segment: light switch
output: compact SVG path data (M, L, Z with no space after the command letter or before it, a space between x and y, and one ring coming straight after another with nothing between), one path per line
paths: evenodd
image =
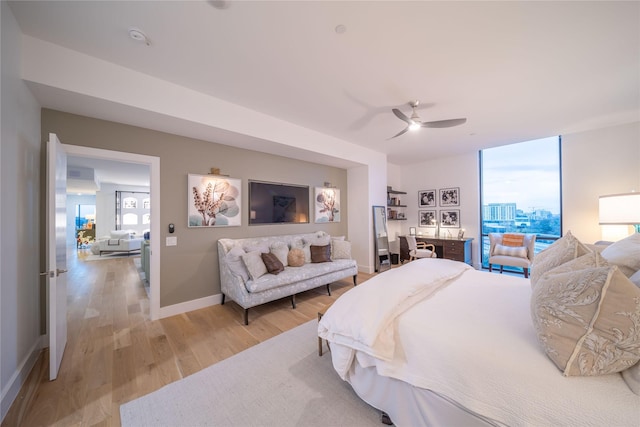
M166 237L166 246L177 246L177 236L168 236L170 237Z

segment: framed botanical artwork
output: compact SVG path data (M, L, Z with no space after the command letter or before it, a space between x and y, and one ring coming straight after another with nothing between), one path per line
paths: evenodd
M436 207L436 190L420 190L418 195L419 201L419 207Z
M419 210L419 226L422 227L436 227L436 210Z
M216 227L241 226L241 221L240 209L241 205L241 180L213 175L202 175L188 174L188 227Z
M321 187L316 187L315 190L314 202L315 210L315 223L340 222L340 190L335 188Z
M440 224L441 228L460 228L460 209L451 209L449 210L440 210Z
M441 207L454 206L460 206L460 194L459 187L454 187L452 188L445 188L439 190L439 198Z

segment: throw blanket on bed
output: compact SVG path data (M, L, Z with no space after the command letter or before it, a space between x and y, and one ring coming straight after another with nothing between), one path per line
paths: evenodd
M389 361L393 358L395 349L394 322L397 316L418 302L431 297L463 273L472 268L466 264L449 260L428 258L414 261L400 268L389 270L370 279L342 295L327 311L318 325L318 335L333 343L337 343L379 359ZM338 372L343 378L350 365L354 353L352 352L348 360L344 360L344 364Z

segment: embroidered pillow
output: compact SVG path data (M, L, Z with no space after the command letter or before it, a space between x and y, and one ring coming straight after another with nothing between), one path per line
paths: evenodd
M590 252L588 248L576 239L569 230L563 237L552 244L535 256L531 270L530 278L532 287L535 287L537 282L543 274L558 266Z
M524 242L524 234L517 234L505 233L503 236L502 241L502 245L512 247L523 246Z
M292 267L299 267L305 265L305 254L303 250L298 248L294 248L289 251L287 258L288 265Z
M311 259L311 263L316 263L331 262L331 247L329 244L322 246L310 245Z
M283 271L284 271L284 267L282 263L275 254L271 253L262 253L261 256L263 262L268 272L268 273L276 275Z
M514 257L527 258L527 248L523 246L510 246L506 245L496 244L494 250L494 255L501 255Z
M267 269L262 259L260 251L251 251L253 252L248 252L242 255L242 259L249 273L249 275L252 280L256 280L260 277L267 273Z
M589 376L610 374L628 369L640 360L640 330L634 322L640 315L640 290L615 266L604 266L557 272L550 271L542 276L533 291L531 302L531 313L538 340L549 357L566 376Z
M351 259L351 244L349 241L341 240L333 240L331 247L331 260L342 259Z

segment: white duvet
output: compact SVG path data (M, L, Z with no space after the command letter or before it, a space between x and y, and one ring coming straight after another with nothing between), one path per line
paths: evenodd
M629 389L620 374L594 377L564 377L539 346L531 321L529 303L531 292L529 281L521 278L475 271L464 267L457 273L451 271L451 262L439 259L423 259L378 275L341 296L324 315L319 325L319 335L331 341L331 354L335 370L348 382L354 362L366 367L374 366L379 374L404 381L414 386L434 391L455 401L470 410L510 426L640 426L640 398ZM437 278L431 283L424 283L423 278ZM397 282L408 279L408 285Z

